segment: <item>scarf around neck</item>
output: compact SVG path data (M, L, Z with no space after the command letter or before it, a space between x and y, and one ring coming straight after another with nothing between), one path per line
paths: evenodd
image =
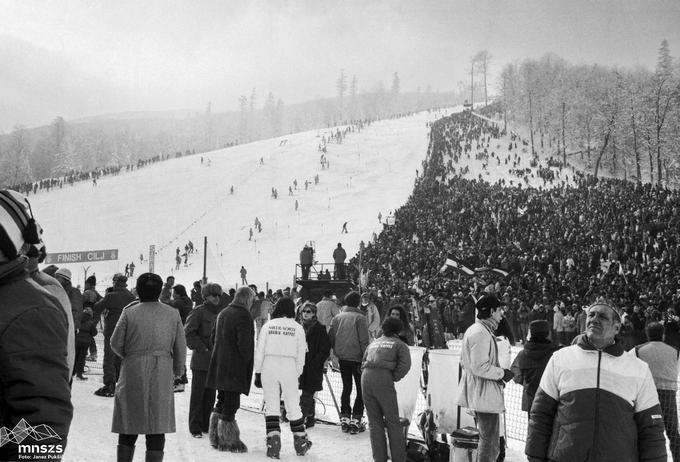
M478 319L478 322L485 326L491 333L494 337L499 324L499 322L494 319L490 317L489 318L483 319Z

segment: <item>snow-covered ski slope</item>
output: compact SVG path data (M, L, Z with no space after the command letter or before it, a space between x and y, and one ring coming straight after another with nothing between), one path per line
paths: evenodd
M135 260L137 274L147 270L148 245L157 245L156 272L166 277L174 266L175 249L190 240L202 250L203 235L209 238L208 279L230 286L240 283L239 266L248 268L248 280L263 288L268 281L273 288L292 285L293 271L304 242L315 240L318 261L331 261L332 250L341 241L350 256L355 254L361 240L367 241L382 228L376 217L380 211L383 217L405 203L412 190L416 172L427 153L428 131L427 123L461 108L455 108L437 113L422 113L406 118L376 122L360 132L350 133L341 145L328 144L329 170L321 170L317 148L322 136L330 133L330 129L301 133L204 154L203 166L199 155L162 162L139 170L101 179L97 187L87 182L30 197L36 218L44 227L47 249L53 252L117 248L121 259L111 262L69 264L76 284L83 282L83 269L89 265L89 273L96 271L102 291L110 282L110 275L123 270L126 262ZM117 435L110 433L113 400L92 395L101 385L101 376L89 374L89 381L73 383L74 417L64 460L68 462L89 460L114 461ZM207 439L192 439L187 424L190 386L185 393L175 394L177 433L167 435L165 461L237 460L266 462L263 415L243 409L237 415L243 441L249 446L249 454L220 454L209 446ZM339 427L320 424L309 432L314 445L305 457L305 461L372 461L368 432L353 436L341 433ZM460 166L469 165L468 179L481 176L492 183L501 178L509 179L506 165L492 162L482 170L482 160L462 158ZM174 272L178 282L188 286L202 276L202 252L189 258L190 265ZM300 460L293 451L290 430L284 424L281 460ZM508 462L524 460L521 441L509 440ZM256 217L263 223L261 235L254 230L255 241L248 242L248 232ZM144 439L138 439L136 460L143 460ZM506 138L495 147L498 154L508 155ZM296 178L299 185L293 196L288 197L288 187ZM279 199L270 199L271 187L279 188ZM524 155L519 167L529 167L529 154ZM543 182L534 176L528 183L537 187ZM343 222L347 221L349 234L340 234ZM321 182L314 187L313 178L318 172ZM139 254L144 253L145 262L140 265ZM300 204L297 214L294 209L295 199ZM313 183L305 190L305 178ZM231 185L236 189L233 196L228 193Z
M119 175L100 178L97 186L84 182L31 197L33 209L45 232L44 237L49 252L63 252L119 248L119 261L69 264L77 284L83 283L83 269L89 266L89 275L95 270L99 281L108 284L112 275L123 270L127 262L135 261L137 275L148 269L149 245L156 245L155 271L164 277L174 272L178 283L189 285L203 275L203 236L208 238L207 273L208 279L230 287L241 283L239 271L242 264L247 270L248 281L263 289L267 283L274 289L291 285L300 250L307 241L315 241L318 262L332 262L331 254L340 241L350 257L356 253L362 240L367 241L382 228L377 217L379 212L384 216L405 203L412 190L416 174L427 152L428 138L427 122L440 118L451 110L377 122L359 132L348 133L342 144L327 144L329 169L321 170L319 147L323 136L331 133L331 129L309 131L220 150L200 155L173 159ZM190 239L202 254L190 256L188 265L175 270L176 247L184 254L184 246ZM253 225L256 217L262 222L262 232L258 233ZM288 191L295 179L298 184L291 197ZM271 198L271 188L278 188L278 199ZM349 234L340 234L345 221ZM249 229L253 227L253 240L249 242ZM319 174L319 185L314 185L314 176ZM140 254L144 254L144 262L140 264ZM305 180L311 183L306 191ZM228 192L233 184L234 194Z

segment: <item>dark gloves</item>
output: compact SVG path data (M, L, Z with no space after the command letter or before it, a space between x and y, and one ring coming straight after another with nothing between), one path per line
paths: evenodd
M254 384L256 388L262 388L261 375L261 373L255 373L255 377Z
M504 375L502 380L506 383L510 381L514 376L513 372L512 371L508 369L504 369Z

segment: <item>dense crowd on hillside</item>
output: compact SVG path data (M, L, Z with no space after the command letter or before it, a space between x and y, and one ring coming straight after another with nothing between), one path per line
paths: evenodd
M495 184L462 178L463 158L491 151L505 133L494 123L472 116L469 112L450 116L433 123L428 155L409 202L395 213L395 226L385 226L376 242L368 245L362 255L363 269L370 269L370 285L380 290L381 297L434 295L438 300L447 330L457 334L473 321L469 296L490 283L510 304L509 320L519 335L537 313L552 322L555 314L577 316L583 307L597 296L606 296L629 312L629 327L640 341L645 338L642 330L647 319L672 318L680 306L680 235L678 229L680 217L680 193L662 187L576 175L574 185L556 182L560 171L542 166L537 167L553 174L540 176L559 187L538 189L502 181ZM470 277L450 269L441 274L440 268L448 256L454 256L471 268L496 267L511 272L506 278L482 274ZM510 162L509 171L517 168Z
M18 183L10 185L6 185L7 189L15 190L26 195L35 194L41 191L49 192L51 189L62 188L66 185L71 186L75 183L85 181L91 181L96 186L97 181L104 176L116 175L122 172L129 172L160 161L196 154L196 150L186 150L183 154L180 150L173 154L161 154L144 159L138 159L136 163L131 163L113 166L97 167L91 170L85 170L73 169L64 174L59 176ZM351 132L358 132L381 118L365 118L345 121L343 129L338 128L323 136L322 141L319 145L319 150L326 152L326 143L334 143L341 144L344 137ZM395 119L412 116L415 112L402 112L390 115L385 119ZM224 144L225 148L239 145L238 140ZM280 142L283 144L288 140L284 140Z
M66 185L71 186L75 183L85 181L91 181L96 186L98 180L104 176L108 176L117 175L124 171L127 172L147 166L157 162L179 157L183 156L181 152L177 152L174 156L168 155L157 155L147 159L139 159L136 164L128 164L115 166L101 167L86 171L80 170L72 170L63 175L58 177L46 178L31 182L27 182L11 185L7 188L27 195L36 194L40 191L49 192L51 189L62 188ZM185 155L192 155L191 151L187 150Z

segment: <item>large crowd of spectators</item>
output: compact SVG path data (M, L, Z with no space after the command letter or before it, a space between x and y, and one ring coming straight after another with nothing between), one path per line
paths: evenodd
M36 194L40 191L48 192L52 189L63 188L65 185L72 186L77 182L90 181L96 186L97 182L101 177L117 175L123 172L129 172L152 164L158 162L174 158L183 157L182 153L178 151L173 155L158 155L145 159L140 159L135 163L130 163L121 165L102 167L98 167L91 170L71 170L60 176L40 179L35 181L18 183L18 184L9 185L8 189L14 190L22 193L26 195ZM187 150L184 155L191 155L196 152Z
M526 328L531 320L545 317L551 324L556 334L575 324L576 333L582 330L579 317L583 307L600 295L611 299L628 313L622 334L633 344L644 341L644 325L651 320L665 320L677 328L680 303L680 192L659 186L576 174L570 183L559 179L559 167L543 165L532 157L532 165L547 186L536 188L503 180L491 184L480 179L465 179L467 159L485 155L501 159L509 155L493 151L502 146L507 147L509 136L495 123L466 112L449 116L433 123L427 157L408 202L395 213L395 225L385 226L376 241L367 245L362 256L362 267L370 270L369 282L377 298L414 304L426 299L439 309L446 331L457 335L474 321L473 299L490 283L510 308L506 314L517 338L525 338ZM478 273L471 277L451 269L440 271L445 259L452 256L472 268L501 268L511 273L506 277L490 273ZM517 170L516 148L506 164L509 173ZM349 266L359 276L356 258Z

